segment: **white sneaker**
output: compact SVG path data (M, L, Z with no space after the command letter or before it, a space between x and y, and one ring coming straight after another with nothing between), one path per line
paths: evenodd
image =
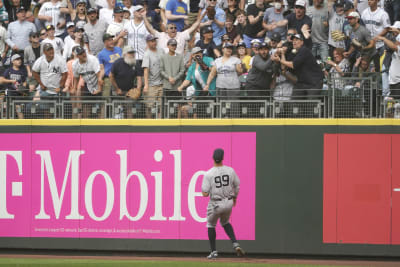
M237 254L237 256L241 257L245 255L245 251L240 247L239 243L235 242L234 244L233 242L233 247Z
M212 251L207 257L207 259L216 259L218 256L218 252L216 251Z

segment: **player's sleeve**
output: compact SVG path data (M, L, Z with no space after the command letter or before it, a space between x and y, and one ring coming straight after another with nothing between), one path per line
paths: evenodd
M210 178L209 180L209 175L205 174L203 179L202 186L202 192L207 193L209 193L211 188L210 181L209 183Z
M238 196L240 189L240 180L238 176L234 170L232 168L232 175L233 179L232 184L234 190L235 196L235 197Z

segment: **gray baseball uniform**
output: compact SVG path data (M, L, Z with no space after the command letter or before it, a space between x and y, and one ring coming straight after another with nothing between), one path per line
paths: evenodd
M217 166L219 167L214 167L207 171L204 177L202 184L202 192L209 193L210 199L207 209L207 228L215 227L219 217L222 227L229 222L230 217L233 205L233 198L236 198L239 192L240 188L240 181L234 169L228 166Z

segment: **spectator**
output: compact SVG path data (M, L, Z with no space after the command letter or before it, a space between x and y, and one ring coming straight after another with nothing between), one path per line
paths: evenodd
M201 14L202 14L203 17L200 25L201 27L206 26L211 26L214 32L213 37L214 43L218 46L222 45L221 44L221 36L225 34L226 32L225 26L226 16L224 10L216 6L216 0L207 0L208 2L208 8L203 10Z
M25 92L24 91L26 87L26 81L27 75L26 70L22 62L22 57L18 54L14 54L11 59L12 65L10 68L6 69L3 75L4 78L2 82L7 84L7 96L14 97L23 96ZM21 109L20 105L16 105L16 109L17 115L19 119L23 119L24 117L22 112L20 111Z
M252 40L256 39L260 41L260 43L264 41L265 34L267 30L263 28L262 23L264 15L265 8L263 0L256 0L254 5L252 4L247 7L248 23L247 23L243 37L243 41L245 42L247 48L250 50Z
M265 42L260 45L259 52L256 56L255 54L252 64L252 67L249 71L246 81L246 86L245 88L248 96L253 98L264 97L270 96L270 86L272 81L273 69L273 62L270 57L269 52L270 46Z
M185 79L182 84L178 87L178 91L181 92L187 87L192 84L195 89L194 96L206 96L210 95L215 96L216 94L215 89L216 91L216 80L214 79L211 81L210 86L206 88L207 81L214 61L212 57L204 56L204 53L200 47L195 47L192 51L192 63L189 68Z
M100 75L102 82L103 86L102 90L102 94L105 98L111 96L112 83L111 82L109 76L113 63L117 61L122 55L122 51L120 47L115 47L113 37L107 33L103 35L104 48L98 55L101 71L101 75Z
M47 38L42 41L42 44L49 43L51 43L53 48L54 48L56 54L61 56L63 52L64 46L64 44L61 38L57 37L55 37L55 29L53 25L48 25L47 27L46 25L47 37Z
M83 21L85 23L87 22L87 18L86 14L87 4L86 0L78 0L76 3L76 7L74 10L71 5L71 10L69 10L71 18L71 20L76 26L79 21Z
M224 34L221 38L221 43L220 47L222 50L223 45L226 43L232 43L232 41L228 35L226 34Z
M228 8L228 0L216 0L217 3L216 6L224 10L224 9ZM209 4L208 0L200 0L199 5L200 9L200 13L201 12L209 6ZM239 1L241 2L244 0Z
M166 11L168 0L160 0L159 2L160 14L162 22L162 26L161 30L166 29L168 23L168 19L166 15ZM183 3L185 3L188 9L187 12L190 12L189 8L190 6L190 2L192 1L187 0L183 0ZM147 10L148 15L146 16L151 17L151 10ZM152 26L155 28L157 28L153 26L155 25Z
M161 62L160 66L163 79L164 96L165 96L167 101L172 100L180 100L183 94L177 90L177 89L183 80L185 72L184 62L183 60L183 56L177 53L176 54L177 42L175 39L170 39L167 44L169 49L168 53L161 56ZM180 117L180 114L177 116Z
M334 48L345 48L345 41L344 43L345 36L343 32L343 27L345 20L345 15L344 10L345 0L338 0L333 6L328 14L329 14L329 27L328 40L328 44L330 47L330 51L333 51Z
M30 0L11 0L9 1L3 1L3 3L7 12L8 18L9 23L13 22L17 20L18 20L17 11L21 6L22 8L23 6L24 10L28 10L30 7Z
M244 42L240 42L237 47L238 56L242 63L243 72L245 73L249 71L251 67L250 62L251 58L252 57L247 54L246 46Z
M293 48L297 50L297 52L293 60L294 61L286 61L285 57L285 53L281 53L281 64L289 68L293 69L297 79L293 93L293 95L300 97L304 97L309 98L313 96L319 95L320 92L315 89L322 89L323 83L323 73L320 67L317 63L316 60L309 49L304 46L304 38L299 34L293 35Z
M366 29L370 32L372 38L379 35L384 29L391 26L389 16L383 8L378 7L378 0L369 0L368 3L369 7L363 11L361 17L365 24ZM378 73L380 70L380 58L383 54L384 50L384 42L378 39L375 43L376 53L373 58L375 69Z
M25 9L22 7L18 9L16 13L18 20L10 23L8 26L7 35L7 39L6 41L9 46L16 53L22 54L24 49L29 45L29 34L32 32L36 32L36 28L33 23L27 22L25 17L26 13Z
M236 30L238 34L239 34L241 39L243 39L243 34L244 34L247 23L247 19L246 14L243 10L239 10L237 13L236 18L237 16L237 21Z
M73 49L78 59L72 63L73 77L74 75L73 87L71 91L72 94L76 94L78 87L80 77L85 81L85 85L81 93L82 96L101 96L102 88L101 76L100 67L98 59L94 56L87 53L85 49L81 46L78 46ZM84 117L88 117L89 112L84 112Z
M68 71L67 77L63 91L64 92L69 92L70 99L74 101L79 101L82 94L82 89L85 85L85 83L81 76L79 79L78 84L74 84L74 77L73 70L72 66L75 61L77 58L76 51L75 51L77 47L75 47L72 52L71 56L67 63L67 67ZM82 108L82 103L76 102L74 102L70 105L72 105L72 109L78 110ZM82 118L82 113L73 112L72 114L72 118L75 119ZM87 107L86 106L88 105L84 105L84 117L88 117Z
M182 1L184 0L169 0L167 3L165 10L165 15L167 19L167 24L172 23L176 25L178 33L179 32L181 32L184 28L185 20L188 19L188 8L187 4Z
M59 0L51 0L51 1L43 3L39 11L38 15L38 19L40 19L44 23L46 27L51 26L55 27L55 31L54 36L58 37L63 35L64 33L66 24L64 19L60 11L61 3Z
M110 75L110 79L116 91L116 95L121 96L126 96L129 90L135 88L135 82L136 80L136 89L137 87L140 91L142 87L142 80L143 74L141 66L136 59L135 55L135 51L133 47L129 46L125 46L123 50L123 57L118 59L113 65L111 69ZM132 109L125 106L124 110L126 118L133 118Z
M226 43L223 48L223 56L215 60L212 68L210 73L208 77L206 86L203 90L209 90L214 78L216 77L216 95L218 99L223 100L235 100L239 99L240 93L240 86L239 75L243 73L241 61L240 59L232 55L233 49L233 45L230 43ZM231 108L233 112L232 116L236 116L239 108L237 103L234 103Z
M398 21L389 29L395 37L395 41L391 41L390 39L380 35L376 37L378 39L384 42L387 46L392 52L392 59L390 64L389 73L390 96L392 96L396 98L400 98L400 22Z
M221 56L220 52L215 44L213 40L213 30L211 26L203 26L201 29L201 38L196 44L196 46L201 48L204 54L204 56L210 57L215 59L216 58Z
M47 38L47 30L44 28L42 28L39 33L39 41L40 43L45 39Z
M235 19L234 18L232 15L227 15L225 24L226 32L226 33L232 41L234 46L236 46L240 39L240 35L236 32L236 27L234 24Z
M284 48L278 48L275 53L271 55L271 60L279 64L279 68L274 73L274 79L270 88L273 89L273 100L284 101L290 100L293 93L293 89L294 85L297 81L296 76L290 72L286 66L280 64L280 59L279 54L284 53Z
M130 21L131 17L131 10L126 7L124 7L123 10L123 18L124 24ZM126 1L128 0L124 0ZM133 16L132 17L133 19Z
M275 53L275 52L279 44L281 47L281 36L278 32L274 32L270 38L270 55Z
M328 37L329 29L328 20L329 16L328 12L329 10L327 5L323 1L325 0L313 0L313 5L307 9L307 14L312 20L311 32L312 46L312 52L315 58L319 57L323 60L327 59L329 55Z
M305 0L297 0L295 4L295 13L289 14L286 18L288 29L293 28L295 28L298 34L302 33L305 38L305 39L309 39L309 32L311 31L312 25L312 21L310 17L306 15L306 4Z
M134 6L132 4L132 0L124 0L122 1L125 8L129 10L130 14L130 17L133 18L134 16Z
M65 44L64 50L63 53L63 57L66 61L71 57L73 49L78 46L84 48L86 51L87 53L89 47L85 46L84 37L84 28L82 27L75 27L74 35L74 39L71 41Z
M161 58L163 51L157 48L157 37L151 34L146 36L147 48L144 54L142 66L144 73L144 84L143 93L147 102L146 105L146 114L147 118L151 118L151 114L150 110L153 108L155 103L158 103L159 106L161 106L161 99L163 91L163 80L161 74Z
M341 89L341 90L345 88L346 82L342 79L341 78L343 77L351 70L349 61L343 56L344 50L343 48L335 48L333 51L333 61L331 60L327 60L326 63L330 68L329 72L332 85L334 89ZM328 74L327 72L326 75Z
M65 60L60 56L55 54L54 48L51 43L47 43L43 45L43 55L37 59L32 68L32 72L34 77L40 86L40 94L41 98L45 99L49 97L53 97L60 93L62 87L64 87L67 76L67 68Z
M35 88L36 88L37 84L36 80L33 77L32 71L32 67L34 63L40 56L40 50L39 33L35 32L31 32L29 36L31 44L25 48L24 53L24 65L26 66L27 72L28 77L27 80L29 87L29 89L32 93Z
M9 47L6 42L7 36L7 30L0 22L0 61L3 60L6 56L9 49Z
M164 14L165 22L166 24L167 18L166 20L165 15L166 0L161 0L161 1L157 0L150 0L148 1L143 1L143 5L147 12L146 16L147 16L153 27L154 28L159 31L165 31L165 24L162 23L161 13L161 9L160 8L161 2L165 3L164 5L163 14ZM184 0L184 1L187 5L189 8L189 2L188 0Z
M66 24L67 35L64 39L64 45L66 46L68 42L73 42L74 38L75 29L75 25L74 22L71 21Z
M105 33L108 26L106 22L101 20L98 20L97 15L97 10L93 8L89 8L87 12L88 18L88 23L85 24L84 29L87 36L88 36L89 48L91 54L96 56L104 47L104 43L102 39L104 34Z
M264 29L268 30L267 31L267 37L271 38L274 32L275 33L279 33L283 41L286 37L286 32L287 20L285 20L283 15L284 9L283 0L275 0L273 4L273 7L267 8L264 15L262 24L263 24Z
M234 23L236 20L236 16L239 9L238 6L237 0L228 0L228 6L225 10L227 18L228 16L232 16L232 19Z
M182 32L177 32L177 28L175 24L171 23L168 24L166 32L159 32L154 29L148 20L146 16L144 16L144 20L146 28L147 28L148 32L152 34L158 38L158 47L164 50L165 53L169 52L169 48L167 46L167 42L171 39L176 39L177 43L176 53L183 55L186 42L190 40L190 36L198 27L203 16L200 16L192 26L186 30Z
M99 20L106 22L108 25L112 23L113 19L113 15L115 6L115 0L107 0L108 6L109 7L105 7L101 9L100 8L99 15Z
M8 25L9 21L9 18L8 13L3 3L3 1L0 1L0 22L4 23L4 24Z
M258 52L261 42L257 39L255 39L251 41L251 51L250 49L251 56L253 56L257 54L258 54L259 50Z
M349 57L353 52L358 51L362 56L366 56L370 58L376 53L375 44L368 30L367 30L365 26L359 24L360 17L357 12L352 12L346 17L351 27L351 30L349 34L349 38L351 41L351 45L348 51L344 53L344 57ZM375 69L379 69L379 66L375 65Z
M124 38L127 34L124 30L123 11L122 7L117 6L114 8L113 19L112 21L107 28L106 33L110 35L114 36L114 45L118 46L119 47L123 47L125 41Z
M134 19L130 21L126 24L124 28L128 32L127 39L127 44L135 49L135 55L137 60L141 62L143 58L145 52L146 46L146 38L149 34L144 23L145 9L140 5L136 5L134 8Z

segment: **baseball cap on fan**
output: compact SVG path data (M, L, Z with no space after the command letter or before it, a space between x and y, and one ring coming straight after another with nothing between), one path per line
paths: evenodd
M346 15L346 19L351 18L360 18L360 16L358 12L354 11L352 13L351 11L348 15L347 17Z
M216 163L220 163L224 158L224 150L220 148L216 148L218 149L215 149L213 154L213 158Z
M295 7L300 6L298 7L306 8L306 1L304 0L297 0L295 3Z
M136 12L142 10L144 7L141 5L136 5L133 7L133 11Z

